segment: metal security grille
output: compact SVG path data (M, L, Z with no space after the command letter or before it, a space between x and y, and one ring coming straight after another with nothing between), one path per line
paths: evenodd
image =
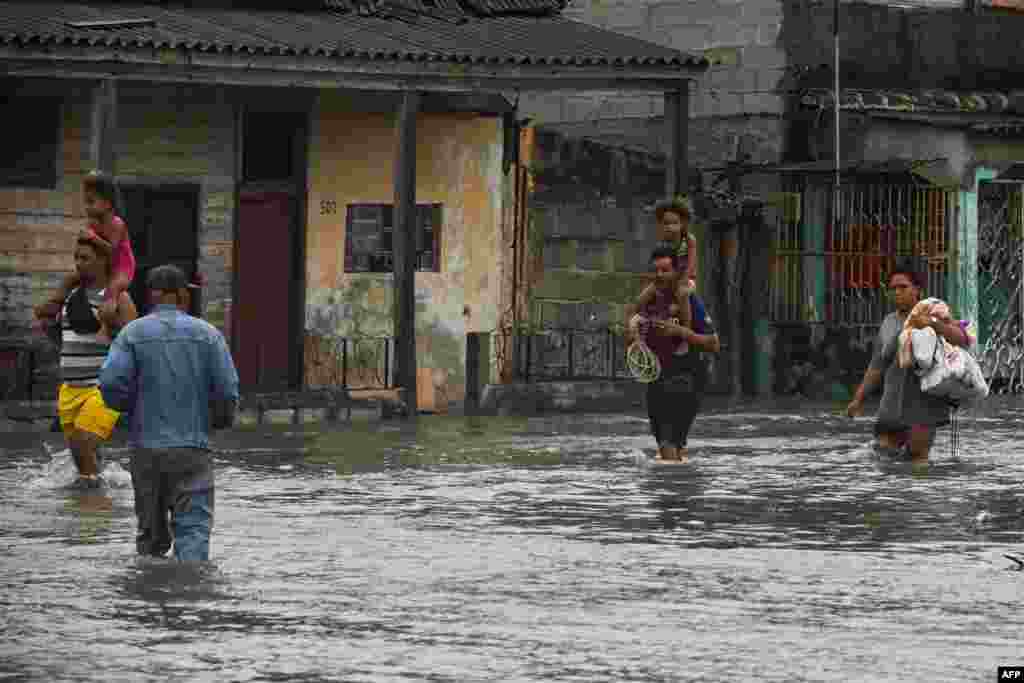
M794 206L781 212L774 240L770 308L774 323L814 322L848 326L876 327L891 309L885 277L900 257L915 257L917 268L927 274L927 295L945 299L949 264L955 262L957 194L954 190L908 185L873 183L857 183L843 186L839 194L839 221L833 221L832 205L834 189L825 185L807 185L791 202Z
M978 292L980 359L986 375L997 392L1019 392L1024 390L1024 341L1022 337L1022 232L1022 190L1019 184L980 182L978 197Z

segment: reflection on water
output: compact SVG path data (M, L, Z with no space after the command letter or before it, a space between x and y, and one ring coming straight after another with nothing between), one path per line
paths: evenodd
M1020 407L1007 402L963 421L960 456L953 457L944 433L926 470L876 457L869 446L870 420L845 421L830 407L793 413L756 411L712 413L698 420L689 466L651 467L646 421L638 416L572 416L545 418L434 417L383 425L254 429L220 436L217 468L218 499L210 565L135 558L131 490L125 450L108 450L105 488L96 493L70 490L75 470L58 442L21 444L1 451L0 610L6 622L0 653L0 678L15 680L536 680L540 681L723 680L746 674L761 680L990 680L997 665L1018 661L1021 574L1003 553L1020 554L1024 539L1024 467L1015 444Z

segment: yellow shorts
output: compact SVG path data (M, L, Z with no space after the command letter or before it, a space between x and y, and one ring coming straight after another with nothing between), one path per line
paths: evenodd
M104 440L109 439L121 414L106 407L98 387L79 387L61 384L58 396L58 413L62 429L66 433L73 429L84 431L95 435Z

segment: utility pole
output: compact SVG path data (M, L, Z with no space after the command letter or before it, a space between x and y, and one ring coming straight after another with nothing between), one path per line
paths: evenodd
M840 152L840 112L841 108L840 77L840 41L839 34L840 0L834 0L834 19L833 23L834 53L834 148L835 167L834 172L833 215L833 235L838 228L840 217L841 181L840 172L841 157Z

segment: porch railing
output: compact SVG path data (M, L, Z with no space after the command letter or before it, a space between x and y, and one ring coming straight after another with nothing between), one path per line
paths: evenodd
M547 328L525 332L502 331L503 348L510 349L512 354L512 378L516 381L528 382L590 380L606 379L611 380L632 378L625 363L625 347L622 330L610 327L598 328Z
M330 387L339 387L350 390L375 389L394 389L394 363L395 337L379 337L363 336L358 337L319 337L307 342L305 351L306 371L305 388L314 389Z

